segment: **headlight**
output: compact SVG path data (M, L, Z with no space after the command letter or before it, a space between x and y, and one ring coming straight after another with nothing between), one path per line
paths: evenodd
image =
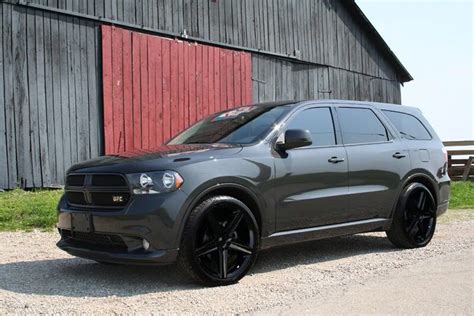
M180 188L184 181L178 173L174 171L159 171L157 172L153 172L130 174L127 175L128 180L131 185L134 194L154 194L174 191Z

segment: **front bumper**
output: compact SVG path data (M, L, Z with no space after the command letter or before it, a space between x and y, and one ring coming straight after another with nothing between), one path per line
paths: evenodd
M443 214L447 212L449 204L449 202L445 202L445 203L438 205L437 210L437 216L441 216Z
M62 239L56 244L60 249L74 256L93 260L106 262L126 264L149 265L170 264L176 261L178 253L178 249L159 250L143 253L115 253L95 250L91 250L86 248L73 246L66 241Z
M176 261L178 252L180 237L180 226L184 217L185 203L187 195L179 190L169 194L141 196L134 198L128 206L122 209L110 210L86 208L75 208L68 205L65 198L61 199L58 208L58 219L57 226L62 239L56 244L59 248L74 256L100 261L129 264L168 264ZM143 243L144 238L150 245L149 249L143 249Z

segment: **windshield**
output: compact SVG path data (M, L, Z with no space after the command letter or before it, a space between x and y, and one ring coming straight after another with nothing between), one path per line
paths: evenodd
M287 113L290 108L288 105L279 106L273 105L259 105L255 106L249 106L237 108L215 114L205 118L181 133L167 143L170 145L185 144L216 143L239 144L248 144L253 143L264 137L270 131L283 115Z

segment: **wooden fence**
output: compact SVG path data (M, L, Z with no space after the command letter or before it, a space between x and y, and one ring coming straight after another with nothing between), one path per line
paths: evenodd
M451 179L455 181L459 181L460 180L465 181L469 180L474 181L474 149L449 149L449 147L459 147L474 146L474 140L468 140L466 141L449 141L443 142L444 146L448 148L448 173Z

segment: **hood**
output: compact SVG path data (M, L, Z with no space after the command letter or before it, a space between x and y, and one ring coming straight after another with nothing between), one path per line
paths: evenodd
M115 172L126 173L156 170L174 169L178 166L205 160L222 158L239 153L243 148L239 145L217 144L190 144L188 145L169 145L163 146L153 149L139 149L112 155L103 156L76 164L71 167L67 172Z

